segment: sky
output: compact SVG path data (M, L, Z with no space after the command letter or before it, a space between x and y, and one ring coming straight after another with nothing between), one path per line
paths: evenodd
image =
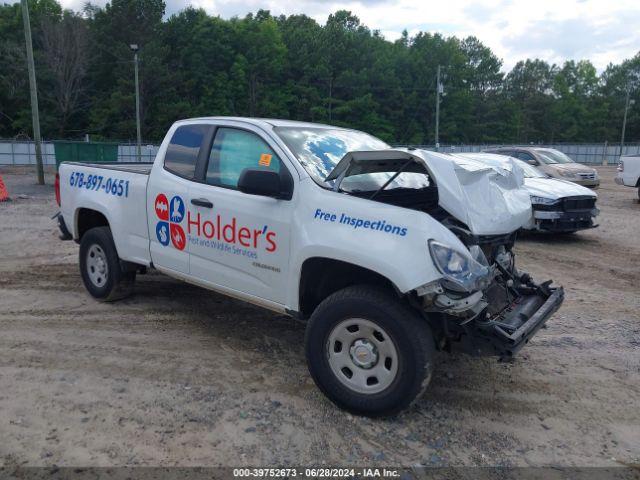
M423 0L346 0L342 2L315 0L165 0L167 14L171 15L190 5L203 8L210 14L228 18L263 9L270 10L273 15L304 13L324 25L329 14L341 9L349 10L360 18L361 22L373 30L378 30L389 40L396 40L405 28L411 35L420 31L437 32L448 36L455 35L461 38L470 35L476 36L503 61L503 70L510 70L518 60L536 57L558 65L568 59L578 60L589 59L600 72L610 63L618 63L635 55L640 49L640 0L449 0L445 1ZM64 7L79 10L86 0L61 0ZM91 0L101 6L107 0Z

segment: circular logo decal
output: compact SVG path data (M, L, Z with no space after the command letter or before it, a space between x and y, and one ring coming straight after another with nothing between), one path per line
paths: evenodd
M169 234L170 234L168 222L161 221L156 224L156 233L159 243L163 245L163 246L167 246L169 242Z
M166 196L162 193L157 195L154 206L157 217L161 220L168 221L169 219L169 203Z
M185 213L185 206L183 201L180 196L175 196L171 199L170 208L170 221L173 223L179 223L183 220Z
M183 250L186 245L186 238L183 230L181 226L176 224L171 223L170 226L171 241L174 247L179 250Z

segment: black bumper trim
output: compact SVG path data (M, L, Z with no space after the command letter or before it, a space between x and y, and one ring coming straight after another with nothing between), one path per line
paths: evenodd
M508 353L515 354L546 322L560 307L564 299L564 289L561 287L557 287L541 307L522 325L514 332L510 334L499 326L494 326L495 331L505 340L513 346L508 349Z
M450 349L477 356L497 356L503 359L511 358L517 354L560 307L564 300L564 291L562 287L551 288L544 284L526 292L521 292L519 299L509 307L492 318L479 321L475 320L463 326L464 333L457 341L449 344Z
M599 226L593 223L596 216L590 211L588 212L558 212L562 214L560 217L552 219L536 218L534 217L536 223L540 231L549 232L564 232L591 229Z

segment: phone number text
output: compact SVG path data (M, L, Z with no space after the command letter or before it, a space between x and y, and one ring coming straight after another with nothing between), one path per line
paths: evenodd
M73 187L94 191L102 191L107 194L122 197L128 197L129 189L129 181L95 174L90 174L86 175L82 172L72 172L70 176L69 184Z

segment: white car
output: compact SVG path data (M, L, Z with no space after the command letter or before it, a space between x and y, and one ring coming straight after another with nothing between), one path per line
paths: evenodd
M410 404L427 388L433 369L436 349L509 357L521 350L559 307L564 299L563 287L552 287L549 282L537 282L516 267L512 249L517 231L530 218L531 204L517 167L495 168L473 160L420 150L396 149L363 132L324 125L268 119L212 117L178 121L169 129L153 164L111 164L61 163L57 185L61 202L61 222L79 244L80 273L87 291L98 300L111 301L130 295L137 275L152 267L168 275L306 321L305 352L310 373L321 390L338 405L360 414L379 415L394 413Z
M529 221L522 227L527 230L561 233L572 233L577 231L596 227L594 220L599 215L599 211L596 207L597 195L593 190L569 181L552 178L535 167L523 161L514 158L510 159L517 164L522 170L524 178L524 186L530 195L532 206L532 214ZM504 162L504 156L490 153L469 153L460 155L497 166Z
M621 156L617 168L617 175L615 179L615 183L620 185L638 188L638 196L640 200L640 155L636 155L634 156Z

